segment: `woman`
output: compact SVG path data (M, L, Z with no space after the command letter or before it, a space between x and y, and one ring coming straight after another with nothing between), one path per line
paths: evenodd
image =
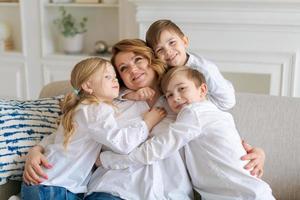
M166 159L157 162L152 165L146 166L137 166L123 170L106 170L99 168L93 173L89 185L89 193L87 198L94 199L100 199L105 195L109 195L108 199L115 199L119 197L125 199L193 199L192 189L188 175L185 168L185 163L179 152ZM137 39L131 40L122 40L114 46L113 51L112 63L127 88L136 91L142 88L149 87L155 90L155 96L151 99L144 102L123 101L119 102L118 106L123 108L123 119L138 117L146 110L154 106L162 106L167 108L167 104L161 96L159 88L159 81L166 69L165 65L155 58L152 50L142 41ZM41 180L37 176L46 176L42 171L39 165L44 163L48 164L41 153L43 149L40 145L32 149L29 153L26 161L24 173L24 181L36 183ZM264 153L259 149L246 148L251 153L246 156L252 159L248 167L262 170L264 159ZM169 115L152 130L151 134L162 134L167 130L169 123L173 122L176 116L168 110Z

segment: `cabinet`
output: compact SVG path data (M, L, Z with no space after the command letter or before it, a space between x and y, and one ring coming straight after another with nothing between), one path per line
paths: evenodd
M0 87L0 98L4 97L9 98L15 98L13 97L21 98L25 96L26 90L26 84L24 84L25 64L24 62L25 58L23 48L24 47L23 40L22 18L21 16L22 12L19 2L0 2L0 22L7 24L10 30L14 48L12 51L5 52L1 49L0 56L0 78L1 82Z
M0 52L0 98L28 99L37 98L40 90L42 86L52 81L69 79L70 72L76 62L89 56L94 56L94 46L95 42L100 40L104 41L110 46L124 38L137 37L137 25L135 21L135 13L134 6L126 0L117 1L115 4L101 3L54 3L50 0L19 0L19 2L9 3L0 2L0 21L4 21L11 26L13 35L13 40L15 47L13 51L5 52ZM84 37L84 45L82 54L65 54L62 49L61 36L53 22L60 14L58 9L62 6L76 18L88 17L87 30ZM109 59L111 55L96 55Z
M52 3L47 0L43 0L40 5L41 22L40 25L41 31L42 61L41 65L43 73L43 83L45 84L51 82L51 81L64 80L69 78L69 74L75 63L84 58L89 56L94 55L94 43L100 40L104 41L111 46L119 40L119 3L111 4L99 3L95 4L73 3ZM80 19L83 17L87 17L87 31L84 35L84 39L83 52L80 54L65 54L62 45L62 36L53 22L56 19L60 16L59 8L63 6L67 12L72 14L76 19ZM109 59L109 55L100 55L99 56Z

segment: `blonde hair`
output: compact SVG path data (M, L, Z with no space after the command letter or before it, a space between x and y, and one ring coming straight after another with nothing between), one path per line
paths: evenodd
M167 68L167 65L159 59L156 58L152 49L148 47L144 41L139 39L124 39L115 44L112 48L112 55L111 62L115 67L115 60L117 55L121 52L132 52L145 58L148 62L150 67L156 72L158 78L158 82L161 79ZM120 84L124 84L122 80L120 78Z
M164 94L166 94L167 90L167 88L171 80L175 75L179 73L183 75L195 83L196 87L198 87L202 85L204 83L206 83L204 75L200 72L198 70L194 69L185 66L182 66L178 67L174 67L169 70L168 71L163 78L161 82L161 89Z
M170 20L164 19L160 19L162 20L158 20L151 24L146 33L146 42L149 47L153 49L156 48L156 47L160 40L160 36L163 31L167 30L176 34L181 38L182 38L185 36L181 29L173 22Z
M92 58L88 58L77 63L74 67L71 73L71 78L70 83L73 88L74 92L67 94L64 99L61 105L63 115L61 121L64 131L64 139L63 143L65 150L67 147L68 142L69 144L70 139L74 133L75 129L74 118L75 111L77 107L80 103L88 104L93 103L99 103L99 99L96 98L93 94L89 94L81 88L82 84L89 80L89 79L96 71L101 70L102 73L110 63L109 61L99 58L94 57Z

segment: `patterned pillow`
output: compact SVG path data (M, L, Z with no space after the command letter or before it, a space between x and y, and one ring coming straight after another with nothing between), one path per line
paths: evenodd
M42 99L25 101L9 100L0 100L0 185L6 183L8 179L21 180L24 164L24 157L30 148L40 141L44 136L50 134L56 130L58 119L61 113L60 112L59 103L63 96L59 96L55 97Z

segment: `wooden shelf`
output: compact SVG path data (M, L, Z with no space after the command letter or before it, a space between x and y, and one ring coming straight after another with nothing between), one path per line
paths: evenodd
M19 7L20 4L17 2L0 2L0 8L3 7Z
M48 7L62 7L60 6L67 7L72 7L85 8L83 7L90 8L118 8L119 6L119 4L112 4L96 3L91 3L87 4L83 3L46 3L45 6Z
M110 60L111 56L111 54L90 54L86 53L78 54L70 54L58 53L55 53L47 55L44 58L44 60L51 61L56 60L66 61L79 60L84 59L90 57L100 57L105 59Z

